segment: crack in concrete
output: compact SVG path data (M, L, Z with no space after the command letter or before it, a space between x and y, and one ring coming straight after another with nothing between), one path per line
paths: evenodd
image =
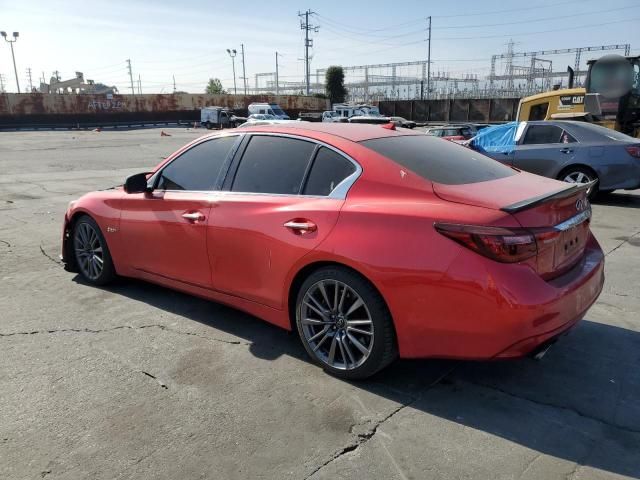
M615 251L625 244L630 242L629 241L632 239L639 235L640 235L640 231L634 233L619 244L615 247L605 254L605 256L607 256Z
M168 389L168 386L165 384L155 376L152 374L145 371L141 371L141 373L153 379L164 389Z
M27 181L15 180L15 183L25 184L30 185L34 185L46 192L49 193L68 196L68 195L72 195L75 193L62 192L51 190L50 190L39 183L31 181Z
M308 480L321 470L346 454L355 451L374 437L378 431L379 427L400 412L413 404L422 398L422 394L442 381L455 370L456 366L449 369L435 380L421 390L417 396L411 397L409 401L402 404L381 420L373 424L373 427L363 433L358 433L352 442L333 454L329 459L313 470L310 474L305 477L305 480ZM370 420L366 420L368 421L352 424L348 432L353 433L354 427L365 425L369 423L374 423Z
M528 463L518 478L522 480L523 477L530 469L536 461L544 456L544 454L540 453L536 454L533 459L528 462Z
M62 265L62 262L59 260L55 259L55 258L50 256L44 249L42 245L40 245L39 248L41 253L47 258L58 265Z
M122 325L104 329L93 329L85 328L81 329L75 328L70 328L47 330L39 330L18 332L6 333L0 333L0 337L8 337L26 335L48 334L67 333L81 333L96 334L110 332L125 329L136 330L140 329L155 328L177 334L182 335L194 336L200 338L210 341L234 345L241 345L250 346L252 343L235 340L226 340L218 338L210 337L193 332L189 332L173 329L161 324L150 324L138 326Z
M640 429L636 429L613 423L610 422L604 419L592 416L576 408L533 399L513 393L509 391L496 386L466 380L462 380L469 384L485 388L499 392L510 397L515 398L539 405L565 411L570 412L578 416L601 424L613 429L635 435L640 434Z

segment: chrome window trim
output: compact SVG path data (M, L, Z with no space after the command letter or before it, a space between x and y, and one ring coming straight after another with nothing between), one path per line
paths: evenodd
M324 198L339 199L344 200L350 189L361 174L363 170L359 163L347 154L343 152L335 147L320 140L295 134L270 132L244 132L248 135L255 136L269 136L291 138L310 142L333 151L353 164L356 168L355 172L344 179L333 189L329 195L325 196L299 194L282 194L255 192L244 192L228 190L223 192L228 194L245 195L280 196L287 197Z
M570 229L582 223L587 220L591 217L591 207L589 206L586 210L554 226L553 228L558 231L565 231Z
M359 163L350 156L333 146L323 141L304 136L285 133L267 132L232 132L225 134L219 134L213 137L209 136L205 137L201 142L196 143L173 159L152 175L147 183L155 186L157 178L165 168L192 148L208 140L215 138L220 138L226 136L237 136L241 137L239 142L234 146L235 150L232 159L245 136L250 135L271 136L291 138L306 141L328 148L352 163L356 168L355 172L344 179L333 189L329 195L306 195L301 193L297 194L284 194L253 192L243 192L227 190L165 190L155 189L153 191L169 193L199 193L233 195L268 196L322 199L337 199L344 200L350 189L362 173L363 170ZM230 163L226 166L225 178L229 171Z

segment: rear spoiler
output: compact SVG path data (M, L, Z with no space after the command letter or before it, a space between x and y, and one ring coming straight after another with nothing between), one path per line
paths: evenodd
M509 205L500 209L501 210L508 213L515 213L532 208L552 199L560 199L569 197L583 191L589 192L594 187L598 180L593 180L592 182L581 184L568 184L569 186L554 192L538 196Z

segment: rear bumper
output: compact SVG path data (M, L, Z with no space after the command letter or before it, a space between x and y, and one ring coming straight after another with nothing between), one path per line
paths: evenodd
M398 317L391 306L397 330L400 356L404 358L423 358L427 357L473 359L514 358L527 355L540 345L572 328L586 313L599 296L604 284L604 254L594 237L590 236L583 259L567 273L550 281L545 281L524 265L507 265L490 262L476 254L464 251L452 265L434 292L424 292L428 297L415 302L405 298L405 302L420 307L420 312L405 309L404 314Z

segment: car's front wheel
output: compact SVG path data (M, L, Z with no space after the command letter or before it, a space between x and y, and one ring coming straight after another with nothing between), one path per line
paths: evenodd
M84 215L75 222L72 234L72 241L74 257L78 270L84 279L88 282L95 285L103 285L108 283L115 278L115 271L108 247L105 239L98 225L93 218Z
M351 379L362 379L371 376L392 362L397 354L395 335L391 316L382 297L372 285L357 273L342 267L326 267L315 271L304 281L297 295L296 310L296 322L298 332L305 348L314 361L330 373L342 378Z

